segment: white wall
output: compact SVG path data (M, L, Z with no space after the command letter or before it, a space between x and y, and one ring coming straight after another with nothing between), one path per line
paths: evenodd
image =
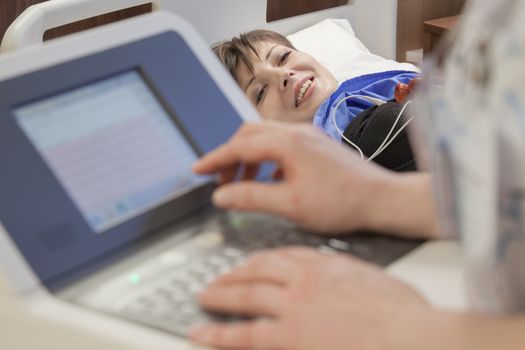
M266 0L161 0L161 5L164 9L178 13L191 22L210 44L253 29L268 29L277 31L284 34L289 34L326 18L345 18L349 20L358 36L372 52L388 58L395 58L395 36L397 0L353 0L350 5L343 6L266 24Z
M358 38L374 53L389 59L395 59L396 55L397 8L397 0L356 0L354 5L355 7L354 29Z

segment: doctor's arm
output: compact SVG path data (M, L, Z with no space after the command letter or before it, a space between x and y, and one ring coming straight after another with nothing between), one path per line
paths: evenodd
M407 237L437 237L437 229L430 183L430 175L423 173L399 174L385 170L374 164L365 162L346 147L331 140L314 127L303 125L275 122L245 123L229 141L201 159L194 167L194 171L203 174L218 173L222 184L213 195L214 203L220 207L239 210L253 210L273 213L289 218L310 229L327 232L346 232L362 229L391 233ZM279 165L283 180L275 183L260 183L253 180L258 164L264 161L271 161ZM245 170L242 181L232 181L242 164Z
M516 350L525 348L525 316L497 317L441 311L430 306L411 288L389 276L378 267L345 255L324 255L314 250L303 248L287 248L260 253L253 257L245 264L214 282L199 298L202 305L208 309L262 317L249 321L235 323L204 325L193 329L190 333L191 338L203 344L229 349L248 349L317 350L321 349L340 350L356 349L363 350L495 350Z
M190 331L190 335L196 342L227 349L289 349L316 350L320 349L403 350L490 350L494 349L511 350L523 349L525 342L525 317L494 318L480 315L445 312L432 307L413 289L388 275L378 267L345 255L324 255L315 250L303 248L285 248L260 253L238 268L214 282L199 297L200 303L207 309L262 317L239 323L203 325ZM333 142L313 128L274 123L246 124L229 142L202 159L194 168L199 173L219 173L223 183L214 196L215 203L223 207L245 210L262 210L286 216L306 226L323 231L335 230L346 231L362 228L390 231L406 236L436 236L437 231L428 174L395 174L363 161L347 149ZM282 171L283 181L273 184L263 184L252 181L258 163L265 160L277 162ZM241 163L245 165L244 181L232 182Z

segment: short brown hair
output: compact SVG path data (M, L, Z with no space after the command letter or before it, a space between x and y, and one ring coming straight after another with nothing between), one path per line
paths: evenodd
M253 73L253 66L249 59L250 54L258 56L257 49L258 42L271 42L285 46L295 50L295 49L289 40L282 35L276 32L265 30L255 30L240 35L231 39L217 44L212 47L213 50L222 63L228 70L233 77L238 81L237 70L241 62L247 67L249 71Z

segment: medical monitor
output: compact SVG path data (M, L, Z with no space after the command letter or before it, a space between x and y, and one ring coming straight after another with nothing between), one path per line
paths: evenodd
M174 31L167 31L0 81L0 197L0 220L6 231L40 281L51 291L108 263L121 252L130 251L147 237L154 237L210 205L210 195L215 185L207 178L197 176L191 172L191 164L202 154L215 148L229 139L243 120L207 66L181 35ZM212 62L216 69L224 69L218 62ZM215 59L211 51L204 56ZM224 70L223 79L231 79ZM231 87L238 89L232 80Z

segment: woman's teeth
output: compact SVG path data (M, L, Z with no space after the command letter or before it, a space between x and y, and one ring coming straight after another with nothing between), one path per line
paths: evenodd
M312 80L307 80L303 85L300 90L296 100L296 106L297 106L301 103L305 93L313 82Z

